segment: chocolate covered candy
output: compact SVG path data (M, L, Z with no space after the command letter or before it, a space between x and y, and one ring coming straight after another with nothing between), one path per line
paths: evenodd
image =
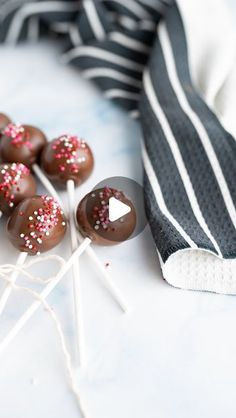
M41 166L50 180L62 185L66 185L67 181L70 180L74 181L76 187L78 186L88 178L92 171L94 164L93 154L87 143L75 136L67 135L63 135L47 144L43 151L41 159Z
M10 118L6 115L2 113L0 113L0 137L1 135L1 131L11 122Z
M134 231L136 224L136 211L131 201L126 197L124 193L113 188L106 187L104 188L95 190L87 194L81 201L78 206L76 216L79 229L81 233L84 237L89 237L96 245L112 245L120 243L128 239ZM115 221L111 222L109 218L109 199L113 197L131 208L130 212Z
M9 214L15 206L16 206L24 199L31 196L35 195L36 191L36 183L28 168L21 163L14 163L10 164L0 164L0 212L7 214Z
M58 203L54 198L44 195L25 199L15 208L8 222L7 228L10 241L19 251L26 252L30 255L38 255L51 249L61 242L66 232L66 220L62 210Z
M47 141L45 136L43 132L37 128L29 125L22 125L10 123L5 128L2 132L2 136L0 144L0 151L1 157L4 162L20 162L24 164L29 167L36 163L41 153L41 152Z

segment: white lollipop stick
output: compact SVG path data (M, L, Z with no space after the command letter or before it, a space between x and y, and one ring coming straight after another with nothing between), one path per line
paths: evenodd
M8 299L12 291L12 287L10 284L6 284L6 285L0 298L0 316L1 316L3 312L6 305ZM27 257L28 254L25 252L20 252L20 253L16 262L17 267L18 266L21 266L25 261ZM13 283L15 282L17 278L19 273L18 271L14 271L11 275L10 279Z
M113 298L120 307L125 313L129 310L129 308L124 298L121 294L120 290L116 287L112 281L111 275L107 272L104 266L96 254L92 247L86 247L86 252L91 259L95 264L99 270L101 279L103 284L110 293ZM56 190L52 184L45 175L41 169L38 165L34 164L33 169L36 175L42 183L45 188L59 203L63 209L63 203L62 203L59 195ZM81 243L83 238L79 233L78 238ZM64 212L66 216L66 212L64 211Z
M59 204L63 209L63 204L60 197L56 191L52 184L48 179L41 169L37 164L33 164L32 168L35 174L41 182L47 191Z
M85 238L83 242L72 255L69 259L64 265L59 272L43 290L40 294L40 299L46 299L49 295L72 266L76 260L91 243L91 241L89 238ZM42 302L39 300L35 300L26 311L20 318L16 323L0 344L0 355L16 336L23 327L33 315L41 305Z
M128 312L130 309L127 304L119 289L116 286L112 280L111 277L103 263L100 260L95 252L90 245L86 248L86 252L90 258L91 258L98 269L100 273L100 278L102 282L105 287L109 292L112 297L118 305L124 312ZM77 232L78 239L80 243L82 243L84 238L83 238L79 232Z
M76 358L79 358L79 362L82 368L85 364L85 353L84 346L83 329L82 312L80 292L79 275L79 265L77 259L73 267L73 285L74 305L75 311L76 333ZM76 250L78 242L77 241L76 230L74 216L74 206L75 202L74 195L74 182L69 180L67 184L69 207L69 215L70 229L71 245L72 253ZM63 207L61 200L57 192L52 184L48 179L41 169L36 163L32 167L34 172L46 189L59 203Z
M82 306L81 288L79 266L79 259L77 258L74 263L72 267L73 273L73 293L74 299L75 319L76 333L75 331L76 341L76 354L78 354L79 363L81 367L84 367L86 363L85 345L84 332L83 311ZM75 206L75 186L73 180L67 180L67 188L69 208L69 217L70 231L71 247L72 253L75 251L78 245L77 235L74 210Z

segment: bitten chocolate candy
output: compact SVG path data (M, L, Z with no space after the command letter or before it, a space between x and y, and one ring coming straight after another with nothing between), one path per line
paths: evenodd
M0 113L0 130L1 131L11 122L10 118L6 115L2 113ZM1 136L1 132L0 132L0 136Z
M5 128L2 133L2 136L0 144L0 152L3 162L20 162L24 164L29 167L36 163L40 156L41 152L47 141L45 136L43 132L37 128L29 125L22 125L10 123Z
M8 222L7 228L10 241L19 251L26 252L30 255L38 255L51 249L61 242L66 232L66 221L63 212L58 203L54 198L44 195L25 199L15 208Z
M24 199L32 196L36 194L36 183L28 168L21 163L13 163L11 164L0 164L0 212L5 214L9 214L13 209L16 206Z
M94 162L93 155L91 150L87 143L75 136L67 135L63 135L47 144L43 151L41 159L41 166L50 180L59 184L65 185L68 180L73 180L77 186L84 182L89 176L93 170Z
M105 188L95 190L87 194L81 201L78 206L76 214L78 226L81 233L84 237L89 237L96 245L114 245L122 242L128 239L132 234L136 225L136 211L131 201L127 198L123 192L109 187L103 187ZM109 219L109 199L113 197L131 208L131 211L122 217L112 222Z

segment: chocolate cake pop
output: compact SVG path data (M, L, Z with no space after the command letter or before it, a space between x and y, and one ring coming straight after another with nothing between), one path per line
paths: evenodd
M68 180L73 180L76 186L78 186L84 182L89 176L93 170L94 162L93 155L91 150L87 143L75 136L69 135L63 135L47 144L44 148L41 158L41 166L50 180L65 186Z
M13 163L11 164L0 164L0 213L9 215L12 210L16 206L24 199L32 196L36 194L36 183L28 168L24 164L20 163Z
M28 253L30 255L38 255L53 248L61 242L66 232L66 220L62 210L57 202L54 198L44 195L24 199L14 210L8 222L7 228L10 241L19 251Z
M54 198L44 195L24 199L14 210L8 221L7 228L9 239L13 246L18 249L20 253L16 262L16 266L22 265L25 261L28 255L38 255L53 248L61 242L65 234L67 224L63 212L58 203ZM2 313L12 290L11 286L7 285L2 294L0 300L0 316ZM11 275L11 282L14 283L16 281L18 274L17 268Z
M9 117L3 113L0 113L0 138L1 136L1 132L11 121Z
M0 144L0 149L1 157L4 162L20 162L24 164L29 167L36 163L42 150L45 145L47 141L45 136L43 132L37 128L29 125L23 125L11 123L5 127L2 132L2 136Z
M79 229L82 235L86 237L89 237L94 244L107 246L108 245L112 245L120 243L128 239L134 231L136 224L136 211L131 201L126 197L124 193L113 188L105 187L104 188L95 190L87 194L78 205L76 216ZM111 222L109 218L109 199L113 197L131 208L130 212L115 221Z

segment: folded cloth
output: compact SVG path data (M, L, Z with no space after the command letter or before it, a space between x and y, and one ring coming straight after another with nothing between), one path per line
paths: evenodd
M139 118L143 131L144 190L147 214L165 278L172 285L183 288L236 294L236 143L233 136L236 132L235 118L233 114L235 99L234 91L236 84L236 46L233 25L223 0L179 0L175 2L168 0L118 0L46 1L0 0L0 40L13 43L25 38L36 39L43 32L55 33L68 46L63 56L63 62L77 65L85 77L95 80L104 91L105 95L127 110L132 117Z

